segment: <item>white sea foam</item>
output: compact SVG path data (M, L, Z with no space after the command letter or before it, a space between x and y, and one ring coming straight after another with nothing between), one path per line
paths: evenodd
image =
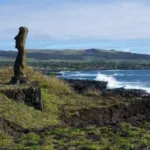
M108 82L108 87L111 88L116 88L121 87L120 84L114 77L110 76L104 74L98 73L97 78L96 76L95 80L100 81L104 81Z
M149 94L150 92L150 88L141 86L136 85L138 86L134 85L133 86L131 85L127 85L123 88L128 89L141 89L147 91Z
M112 76L99 73L98 73L95 79L97 81L104 81L108 82L108 88L120 88L122 87L126 89L141 89L147 91L149 94L150 92L150 88L148 87L144 87L146 86L141 85L141 83L132 82L128 83L130 82L121 82L117 81L117 80L116 78Z

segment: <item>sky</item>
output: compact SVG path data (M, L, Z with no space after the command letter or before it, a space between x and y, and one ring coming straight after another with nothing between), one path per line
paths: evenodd
M27 49L84 49L89 48L112 49L124 51L129 52L150 54L150 0L0 0L0 50L14 50L15 43L14 38L18 32L18 28L21 26L26 26L29 30L27 41Z

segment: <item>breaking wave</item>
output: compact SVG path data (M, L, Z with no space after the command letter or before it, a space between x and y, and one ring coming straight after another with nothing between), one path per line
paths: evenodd
M108 82L108 87L111 88L116 88L120 87L120 84L114 77L106 75L99 73L98 73L97 77L94 79L97 81L103 81Z
M143 86L141 83L139 83L133 82L135 83L131 82L130 83L128 82L121 82L116 79L112 74L112 76L99 73L98 73L95 79L97 81L104 81L108 82L108 88L118 88L133 89L141 89L147 91L149 94L150 92L150 88L148 87Z

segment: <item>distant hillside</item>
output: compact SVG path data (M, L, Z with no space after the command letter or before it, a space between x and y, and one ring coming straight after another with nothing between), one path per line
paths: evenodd
M51 60L49 59L56 60L116 60L122 60L120 59L127 60L140 60L138 59L146 60L150 60L150 55L142 54L138 54L134 53L117 51L113 50L92 49L86 49L88 50L28 50L27 57L30 58L41 60ZM15 51L6 51L0 50L0 57L3 58L15 58L17 52Z

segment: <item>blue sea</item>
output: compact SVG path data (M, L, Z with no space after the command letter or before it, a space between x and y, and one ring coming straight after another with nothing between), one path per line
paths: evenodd
M107 81L108 83L108 88L118 88L122 87L126 89L141 89L146 90L149 94L150 92L150 70L92 70L90 71L67 71L61 72L62 74L61 78L76 79L83 79L99 81Z

